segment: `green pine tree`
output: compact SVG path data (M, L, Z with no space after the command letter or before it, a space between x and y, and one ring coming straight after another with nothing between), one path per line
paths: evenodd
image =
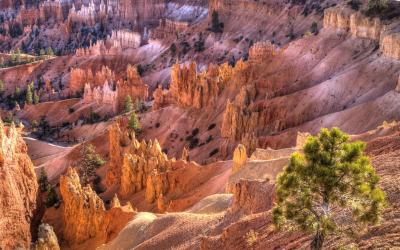
M294 153L291 157L289 164L278 178L277 183L277 204L273 211L274 224L279 228L287 227L314 234L314 238L311 244L311 249L321 249L325 239L328 235L345 231L355 226L363 226L377 223L386 204L385 194L378 186L379 179L370 163L369 158L364 155L365 144L361 142L349 142L349 136L335 128L331 130L322 129L317 137L310 136L307 140L304 149L304 153Z
M80 152L81 156L80 164L81 176L83 184L85 185L89 183L91 176L92 178L95 174L96 169L100 167L106 163L106 162L100 155L96 153L95 147L91 144L88 144L84 145Z
M5 91L5 88L3 80L0 80L0 95L3 95Z
M53 186L51 186L48 191L47 196L46 203L46 207L50 208L51 207L52 207L59 202L59 198L55 189Z
M38 104L40 102L40 98L37 92L38 91L34 91L33 98L33 102L34 104Z
M47 55L50 56L54 56L54 52L52 48L50 47L49 47L46 52Z
M141 126L138 118L135 112L132 112L130 119L128 123L128 129L135 132L137 134L139 134L141 131Z
M214 33L218 33L222 32L222 29L223 23L220 23L219 17L219 13L218 12L214 10L212 14L211 27L211 31L216 32Z
M44 168L42 168L40 172L39 183L39 187L41 192L46 192L49 188L49 184L47 174Z
M32 104L33 102L32 86L30 85L29 84L27 88L25 100L27 104Z
M131 112L133 109L133 104L132 99L130 95L128 95L125 99L124 112L127 113Z

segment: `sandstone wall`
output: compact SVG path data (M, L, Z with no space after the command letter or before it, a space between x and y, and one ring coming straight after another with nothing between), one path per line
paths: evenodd
M335 7L325 10L324 16L324 28L334 28L348 31L353 37L371 39L379 42L380 49L384 56L394 59L400 60L400 33L399 33L383 23L379 18L369 18L363 15L359 12L352 12L350 9Z
M36 201L38 193L38 186L36 176L33 165L27 153L27 148L17 128L13 124L9 127L4 127L3 121L0 121L0 174L1 178L0 193L0 213L1 217L0 230L0 248L5 249L13 249L18 248L29 249L31 241L31 223L36 207Z

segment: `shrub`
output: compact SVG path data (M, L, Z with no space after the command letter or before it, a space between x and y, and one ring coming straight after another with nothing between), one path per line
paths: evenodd
M39 183L39 187L41 192L46 192L49 188L49 184L47 174L44 168L42 168L40 172L40 176L38 181Z

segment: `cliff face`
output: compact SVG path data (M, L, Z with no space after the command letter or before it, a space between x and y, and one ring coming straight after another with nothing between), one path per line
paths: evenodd
M81 186L79 177L75 169L69 168L66 175L60 177L60 191L63 201L62 208L63 238L72 246L78 245L90 239L94 239L97 244L105 243L111 239L110 235L114 235L133 217L134 213L133 208L129 204L124 207L114 205L110 210L106 210L103 202L91 188L90 186L84 187ZM119 204L119 202L114 201L113 204Z
M325 10L324 17L324 28L335 28L348 31L353 36L359 38L367 38L379 42L380 49L384 56L398 60L400 60L400 34L397 32L392 30L392 28L386 25L378 18L374 18L372 19L365 16L359 12L354 12L348 9L341 7L336 7Z
M33 165L27 153L27 148L17 128L13 124L9 127L4 127L3 121L0 121L0 175L1 179L0 188L0 212L1 216L0 231L0 248L5 249L13 249L19 247L28 249L31 241L31 232L30 225L36 205L36 201L38 192L38 186L36 176Z
M347 30L355 37L362 38L367 38L379 41L383 25L380 19L378 18L371 19L365 16L358 12L353 12L349 9L337 7L338 8L332 8L325 10L324 17L324 27L327 28L329 27Z

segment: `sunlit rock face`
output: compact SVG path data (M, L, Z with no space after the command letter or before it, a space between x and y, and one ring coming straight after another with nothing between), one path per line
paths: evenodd
M37 204L38 186L36 176L32 162L27 153L27 147L21 136L18 128L13 124L9 127L5 127L0 120L0 198L0 213L1 217L0 222L0 248L5 249L23 248L28 249L31 241L31 223Z
M60 191L63 202L62 206L63 238L67 241L70 246L75 246L95 237L97 243L103 243L110 240L109 234L118 232L134 215L134 211L129 203L122 208L117 198L114 199L113 204L110 210L106 210L103 202L93 190L90 186L82 187L78 174L74 168L69 168L66 174L60 178Z
M60 247L58 242L57 237L53 230L53 229L50 225L46 224L42 224L39 226L38 233L38 239L33 249L36 250L60 250Z
M67 174L60 178L60 191L63 201L63 223L64 221L63 238L70 242L80 243L92 237L94 237L101 232L102 227L105 222L105 208L103 202L90 187L83 187L81 186L79 177L77 173L73 168L69 168Z

